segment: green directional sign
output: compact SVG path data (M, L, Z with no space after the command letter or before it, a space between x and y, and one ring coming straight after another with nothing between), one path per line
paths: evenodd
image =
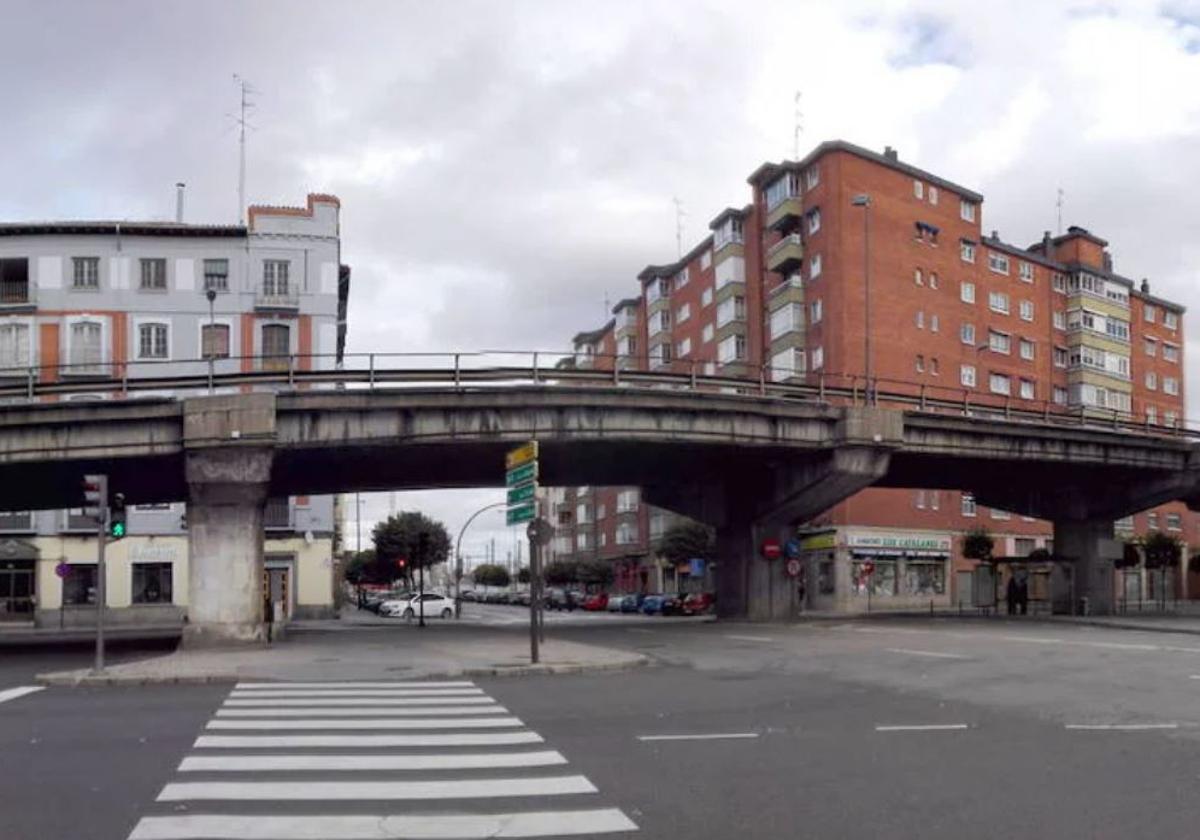
M538 479L538 463L534 461L506 472L506 486L511 488L534 482ZM510 496L510 504L512 503Z
M506 519L507 525L513 525L531 521L535 518L536 506L532 500L527 503L511 506L507 510Z
M519 505L533 500L536 492L536 485L529 483L514 488L510 488L507 492L507 503L510 507Z

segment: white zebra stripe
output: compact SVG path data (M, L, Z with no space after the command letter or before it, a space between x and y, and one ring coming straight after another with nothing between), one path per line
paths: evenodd
M249 735L201 735L196 740L193 748L202 749L348 748L486 746L544 743L544 739L534 731L498 732L376 735L355 735L345 734L323 735L273 735L269 736Z
M597 789L584 775L541 777L518 777L490 779L434 780L372 782L366 781L286 781L186 782L166 784L156 801L173 802L205 800L238 801L272 801L421 800L563 795L596 793Z
M438 770L531 767L567 764L567 760L556 750L517 752L445 754L390 754L384 755L362 754L305 754L186 756L178 768L180 772L317 771Z
M417 718L409 719L377 718L348 720L336 719L329 720L309 719L279 720L264 719L246 720L213 719L205 727L211 730L407 730L508 728L524 726L521 720L515 717L496 717L492 718Z

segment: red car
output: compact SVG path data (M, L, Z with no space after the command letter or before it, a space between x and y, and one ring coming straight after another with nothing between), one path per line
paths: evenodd
M587 611L602 611L606 610L609 596L605 593L596 593L585 598L582 603L582 608Z
M683 600L681 608L684 615L696 615L708 613L715 607L715 596L711 593L693 593L686 596Z

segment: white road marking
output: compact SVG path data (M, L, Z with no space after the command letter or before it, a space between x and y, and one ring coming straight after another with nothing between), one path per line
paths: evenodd
M948 731L957 731L966 730L970 728L968 724L963 723L961 724L938 724L916 725L877 725L873 728L878 732L897 732L906 731L925 732Z
M635 831L638 827L618 808L571 811L547 811L509 814L370 815L308 816L195 815L147 817L139 821L128 840L192 840L199 837L214 840L435 840L440 837L461 840L483 840L487 838L524 838L544 836L564 836Z
M263 691L257 690L249 691L235 690L228 696L238 699L305 698L354 697L386 697L391 698L414 697L437 697L480 696L485 693L479 689L430 689L426 690L408 689L343 689L331 690L301 689L299 690Z
M198 736L194 748L304 748L351 748L474 746L486 746L543 743L544 739L535 732L523 731L506 733L465 733L386 735L287 735L265 736L224 736L210 735Z
M509 753L475 753L424 755L406 755L352 754L348 755L308 754L190 756L183 758L178 772L318 771L437 770L531 767L567 764L566 758L556 751L544 750Z
M508 728L524 726L517 717L496 717L492 718L422 718L406 719L380 718L345 720L298 719L292 720L272 720L268 719L240 720L214 719L207 724L207 729L244 730L406 730Z
M775 640L771 637L745 635L725 634L726 639L757 642L772 642Z
M968 659L972 658L966 655L932 651L928 651L912 649L888 648L887 652L918 656L963 660Z
M395 781L271 781L199 782L167 783L156 801L169 802L204 800L274 801L419 800L563 795L596 793L597 789L584 775L446 780Z
M5 702L43 690L43 686L23 686L0 691L0 703Z
M1137 731L1160 730L1172 730L1180 728L1178 723L1145 723L1141 724L1066 724L1064 729L1073 730L1096 731Z
M355 707L328 708L324 707L280 708L223 708L217 711L217 717L236 718L305 717L376 717L453 716L500 714L510 714L505 707L499 705L460 707L456 706L383 709L376 707L359 708Z
M257 698L250 699L232 698L225 701L225 707L407 707L416 707L437 708L448 703L457 706L476 704L481 706L494 704L495 700L486 696L456 697L449 698L432 697L428 698L326 698L322 697L306 698Z
M645 742L664 741L707 740L746 739L754 739L759 737L759 733L749 732L741 733L710 733L663 735L646 735L636 736L637 740Z
M392 681L388 682L282 682L278 683L260 682L238 682L234 690L257 689L281 690L298 689L364 689L409 688L427 689L442 688L473 688L475 684L469 681L430 682L409 681Z

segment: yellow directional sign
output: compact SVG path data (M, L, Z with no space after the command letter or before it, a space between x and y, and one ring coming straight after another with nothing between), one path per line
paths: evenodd
M506 455L506 470L512 470L517 467L532 461L535 461L538 457L538 445L537 441L530 441L530 442L514 449L509 451Z

